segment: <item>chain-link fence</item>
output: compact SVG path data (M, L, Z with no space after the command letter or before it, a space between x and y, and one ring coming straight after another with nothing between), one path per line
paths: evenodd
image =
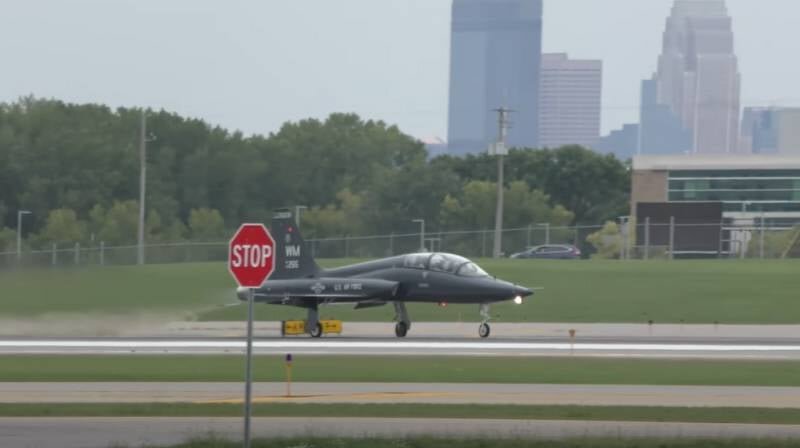
M647 220L641 223L629 222L590 226L555 226L540 224L520 228L504 229L502 233L502 253L504 257L539 245L569 245L578 247L585 257L621 259L727 258L800 258L800 225L768 225L763 222L737 223L733 222L711 223L657 223ZM345 236L333 238L308 239L305 244L315 258L377 258L423 250L454 253L473 258L489 258L493 254L494 229L480 230L397 234L362 236ZM79 244L55 244L47 249L0 252L0 270L21 267L131 265L137 263L137 245L108 246L101 242L87 247ZM183 242L145 245L146 264L224 261L227 257L227 241L208 242Z

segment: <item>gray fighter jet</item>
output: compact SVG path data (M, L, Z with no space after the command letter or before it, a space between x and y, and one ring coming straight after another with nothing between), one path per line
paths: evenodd
M417 302L437 304L479 304L482 321L479 327L479 337L486 338L490 335L489 308L491 303L513 300L519 304L523 298L533 294L533 290L492 277L471 261L460 256L446 253L416 253L390 257L332 269L322 269L315 262L307 249L290 211L280 210L274 213L270 231L276 243L276 267L272 276L259 288L254 290L254 300L258 303L295 306L307 309L306 329L312 337L320 337L323 333L318 311L320 305L343 303L354 303L357 309L393 304L396 312L395 335L404 338L411 327L411 320L406 309L406 302ZM248 288L239 288L236 293L241 300L247 300Z

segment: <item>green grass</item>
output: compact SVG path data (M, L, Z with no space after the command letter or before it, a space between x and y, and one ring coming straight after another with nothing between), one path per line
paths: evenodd
M454 418L477 419L625 421L707 423L800 424L800 409L728 408L712 408L592 406L490 405L425 404L329 404L255 403L253 407L253 415L264 417L364 417L387 418ZM90 417L95 416L118 417L162 416L177 417L234 417L242 415L242 404L148 403L114 404L98 403L10 403L0 405L0 417Z
M419 382L577 384L685 385L800 386L800 361L733 361L604 359L588 358L524 358L420 357L294 356L293 379L298 382ZM185 356L155 355L119 356L69 356L14 355L0 357L0 381L167 381L242 381L244 368L242 356ZM256 381L284 381L284 372L282 356L256 356L254 360L254 377Z
M606 322L713 323L792 324L800 323L800 301L796 298L800 285L800 262L771 260L652 261L648 262L510 260L480 260L480 264L489 272L501 278L528 286L546 288L523 305L503 304L492 307L494 319L500 322ZM0 318L38 316L55 312L88 313L179 313L183 316L195 311L201 320L244 320L245 307L220 307L236 301L233 292L234 284L223 263L204 263L100 268L71 271L42 270L0 272ZM475 321L479 318L476 306L451 306L443 308L434 305L414 304L409 310L413 319L419 321ZM352 321L390 321L394 311L388 306L356 311L347 306L323 307L322 316ZM256 306L257 320L277 320L302 318L305 312L298 308L275 306ZM329 260L323 263L328 266L339 265L353 260Z

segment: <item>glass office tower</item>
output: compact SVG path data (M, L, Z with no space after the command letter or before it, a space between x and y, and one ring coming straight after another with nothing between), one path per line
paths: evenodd
M453 0L452 11L448 145L450 154L483 153L497 137L498 123L497 113L492 110L503 107L513 110L507 142L511 147L536 147L538 143L538 116L542 23L542 0Z

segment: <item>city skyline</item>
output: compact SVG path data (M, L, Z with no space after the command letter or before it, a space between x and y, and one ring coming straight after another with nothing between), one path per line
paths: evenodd
M671 137L670 132L688 137L687 146L679 145L666 149L673 153L702 153L729 154L738 152L739 142L740 99L741 77L734 48L734 28L724 0L675 0L670 16L666 20L662 51L658 58L658 67L652 79L652 86L645 84L642 89L656 89L650 95L643 93L642 97L654 96L650 105L643 102L642 115L643 124L649 107L666 106L669 112L663 123L653 124L671 129L653 129L655 135ZM639 149L640 153L657 153L644 144ZM651 132L651 127L644 126L643 133Z
M541 72L542 0L453 0L452 10L448 115L448 153L459 154L486 152L490 143L497 141L499 125L496 110L503 108L513 111L512 124L507 131L507 145L513 147L536 147L539 141L538 129L540 100L539 83Z
M350 111L398 125L404 132L418 137L447 136L450 1L410 0L399 2L298 0L289 4L275 1L223 4L206 0L176 0L167 4L123 0L112 4L97 0L79 0L68 3L53 0L5 1L6 22L0 30L0 48L7 59L0 80L0 100L8 102L29 94L75 102L94 102L117 106L145 106L165 109L247 133L270 133L286 122L309 117L321 118L334 111ZM602 59L604 64L602 134L639 119L640 82L655 72L665 18L669 15L673 0L606 0L562 0L544 2L543 52L566 52L578 59ZM735 23L737 53L743 78L741 106L800 106L796 80L800 78L800 62L780 56L792 53L800 35L794 24L800 5L792 0L727 0L728 10Z
M597 144L600 136L602 86L602 60L570 59L567 53L544 53L542 57L540 92L539 129L540 133L539 146L551 148L574 144L591 147Z

